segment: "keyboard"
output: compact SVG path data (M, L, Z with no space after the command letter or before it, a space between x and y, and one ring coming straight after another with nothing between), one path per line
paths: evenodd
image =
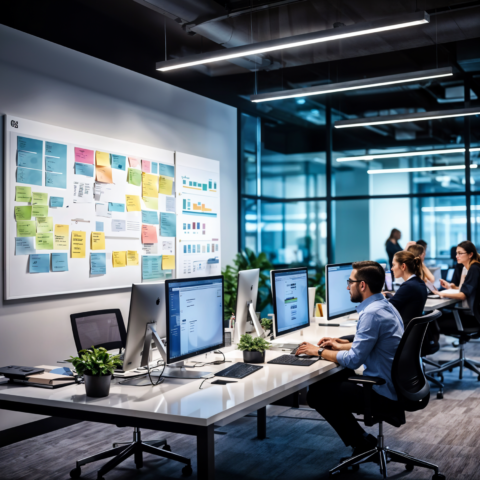
M298 357L294 355L282 355L266 363L273 364L285 365L302 366L309 366L320 360L320 357Z
M215 376L220 377L225 377L232 378L241 379L263 368L263 366L249 364L247 363L235 363L234 365L230 366L225 369L218 372L214 373Z

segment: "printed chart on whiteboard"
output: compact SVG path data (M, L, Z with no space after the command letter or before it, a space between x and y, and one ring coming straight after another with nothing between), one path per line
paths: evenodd
M221 274L220 251L220 196L219 173L219 162L176 152L177 213L177 274L179 278L217 275ZM200 167L194 169L193 165Z

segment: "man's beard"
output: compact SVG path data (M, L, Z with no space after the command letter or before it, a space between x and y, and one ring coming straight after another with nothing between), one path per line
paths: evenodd
M361 292L353 293L351 290L351 301L354 303L358 303L362 302L362 297L360 293Z

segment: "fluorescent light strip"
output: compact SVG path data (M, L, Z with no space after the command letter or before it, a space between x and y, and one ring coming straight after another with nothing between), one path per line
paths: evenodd
M450 170L461 170L465 169L465 165L460 165L456 166L454 165L452 166L429 167L407 168L391 169L371 170L367 170L367 174L379 174L398 173L421 172L431 171ZM470 167L472 169L477 168L477 164L471 164Z
M326 42L347 38L376 33L429 23L431 17L425 12L414 12L416 13L397 16L393 19L385 19L353 25L338 27L340 28L316 32L242 46L178 59L169 60L157 63L156 69L163 72L198 65L265 53L279 50L292 48Z
M274 92L255 95L250 96L251 101L255 103L285 99L333 93L352 90L356 90L403 83L419 81L453 75L453 69L449 67L444 68L421 71L395 75L385 76L368 79L363 79L341 83L302 88L278 92Z

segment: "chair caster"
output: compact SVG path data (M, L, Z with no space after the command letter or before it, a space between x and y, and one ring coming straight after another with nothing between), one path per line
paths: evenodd
M446 476L442 474L438 473L439 474L434 474L432 478L432 480L446 480Z
M192 475L193 471L191 465L184 465L186 466L182 468L182 475L187 477Z
M70 477L73 478L79 478L81 475L81 468L79 467L77 467L70 471Z
M170 452L172 451L171 448L171 446L167 444L163 446L162 449Z
M437 393L437 399L442 399L444 398L443 394L444 393L440 391L438 392Z
M406 464L405 466L405 470L409 471L409 472L414 470L414 465L410 464Z

